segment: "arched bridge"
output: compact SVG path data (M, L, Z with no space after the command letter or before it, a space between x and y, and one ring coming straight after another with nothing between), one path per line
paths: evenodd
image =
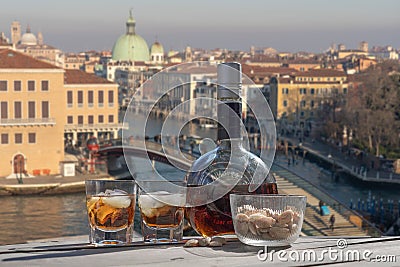
M123 178L131 176L127 167L126 159L124 157L124 152L126 157L133 157L148 158L151 160L175 166L181 169L187 170L191 167L191 162L197 158L197 157L185 151L185 149L178 150L171 146L163 146L159 143L149 141L145 141L143 146L143 141L132 140L124 141L121 139L114 139L100 144L100 148L98 152L99 157L107 159L107 165L109 174L119 178Z

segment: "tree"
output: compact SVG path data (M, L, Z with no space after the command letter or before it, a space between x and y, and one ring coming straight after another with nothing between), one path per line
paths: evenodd
M400 80L399 82L400 65L398 62L390 61L383 62L371 67L364 72L356 75L356 79L359 85L354 88L349 94L347 104L345 108L346 120L350 128L354 130L358 141L368 147L370 152L374 152L377 157L381 154L381 148L395 148L399 146L400 114Z

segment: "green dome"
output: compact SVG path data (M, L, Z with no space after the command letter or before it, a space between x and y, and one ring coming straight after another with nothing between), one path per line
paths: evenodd
M135 21L131 14L126 23L127 29L127 33L119 37L115 43L112 50L112 59L118 61L149 61L150 56L149 55L149 49L147 44L145 40L140 36L135 33Z
M151 54L164 54L164 50L162 45L158 42L156 41L151 47Z

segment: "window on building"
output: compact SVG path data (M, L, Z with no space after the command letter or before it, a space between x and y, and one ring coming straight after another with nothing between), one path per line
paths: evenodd
M34 113L36 113L35 106L35 102L33 101L29 101L28 104L28 118L31 119L35 118L36 114Z
M2 133L1 136L1 144L8 144L9 142L9 137L7 133Z
M20 101L16 101L15 103L14 101L14 118L17 119L21 119L22 117L22 103Z
M15 139L14 143L17 144L22 144L22 133L15 133Z
M31 80L29 80L28 83L28 91L35 91L35 81Z
M88 105L89 107L93 107L94 97L94 93L91 89L89 92L88 90Z
M304 117L305 113L304 111L301 111L300 114L301 117Z
M104 91L98 91L98 105L99 107L103 107L104 105Z
M310 89L310 94L313 95L315 94L315 89L313 88Z
M67 124L73 124L73 116L67 116Z
M78 123L79 125L83 125L83 117L84 116L80 115L78 117Z
M0 103L0 114L1 114L0 118L3 119L8 119L8 102L4 101L3 101L1 102Z
M343 94L347 94L348 89L347 88L343 88Z
M49 91L49 81L47 80L42 80L41 83L41 90L44 91Z
M302 107L305 107L306 105L306 101L304 100L303 99L300 103L301 108Z
M83 91L78 91L78 107L83 107Z
M114 91L108 91L108 103L109 107L113 107L114 105Z
M314 116L314 112L312 110L310 113L310 117L313 117Z
M32 144L36 143L36 133L28 133L28 143Z
M93 124L94 122L94 116L93 115L89 115L88 118L88 124Z
M306 94L307 93L307 89L305 88L300 88L300 94Z
M110 123L114 123L114 116L113 115L109 115L108 118L108 122Z
M0 91L7 91L8 90L7 85L7 81L3 80L0 80Z
M73 105L73 92L71 91L67 91L67 107L71 108Z
M98 123L104 123L104 116L102 115L98 115Z
M49 102L47 101L42 101L42 118L49 118Z
M18 80L19 81L14 81L14 91L21 91L22 89L22 82Z
M287 100L283 100L283 106L286 107L288 106L288 101Z
M313 99L312 101L311 99L310 103L310 107L313 108L315 104Z

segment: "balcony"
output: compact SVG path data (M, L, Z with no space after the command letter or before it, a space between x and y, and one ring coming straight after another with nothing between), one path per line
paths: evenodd
M31 118L27 119L0 119L0 126L31 126L50 125L55 125L56 123L55 118Z
M94 130L103 131L101 130L107 131L112 130L127 129L129 128L129 124L125 123L106 123L102 124L68 124L64 126L64 130L65 132L82 131L90 131Z

